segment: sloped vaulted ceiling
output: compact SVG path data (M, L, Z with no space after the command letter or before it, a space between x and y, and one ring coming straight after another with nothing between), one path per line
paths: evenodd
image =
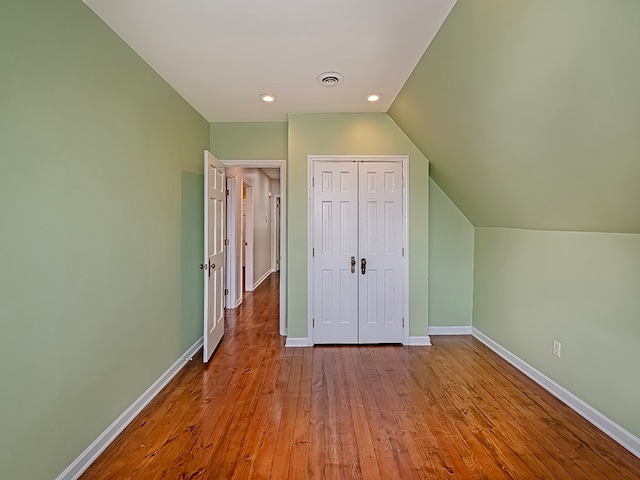
M636 0L541 0L533 2L504 0L483 1L459 0L391 107L390 115L432 162L432 176L476 226L497 226L539 229L640 233L640 27L640 3Z

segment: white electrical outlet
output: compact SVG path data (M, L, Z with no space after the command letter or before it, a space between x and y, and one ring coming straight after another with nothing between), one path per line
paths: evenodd
M553 355L559 358L561 357L561 343L555 340L554 339L553 346Z

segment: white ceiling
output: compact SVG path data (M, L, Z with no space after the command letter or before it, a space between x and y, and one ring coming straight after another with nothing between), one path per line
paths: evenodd
M279 180L280 178L280 169L278 168L265 168L261 169L264 174L272 180Z
M455 0L325 0L321 2L305 0L85 0L86 4L197 110L210 122L259 121L284 121L289 113L386 112L455 3ZM344 82L336 87L329 88L318 85L316 78L325 71L336 71L344 74ZM277 95L276 103L266 104L258 98L263 92ZM371 104L365 100L365 95L376 92L384 95L380 102Z

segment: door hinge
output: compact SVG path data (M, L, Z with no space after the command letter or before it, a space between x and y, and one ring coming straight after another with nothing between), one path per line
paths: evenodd
M229 196L229 189L226 189L226 196Z
M312 328L315 328L315 318L312 318Z
M312 177L312 187L315 186L315 177Z
M406 256L405 255L405 249L403 246L402 251L402 257Z
M225 239L224 244L226 246L230 245L229 244L229 239ZM404 249L403 250L404 252Z
M312 257L315 257L315 248L312 248Z
M226 289L225 288L224 295L229 295L229 291L230 290Z
M405 320L406 319L402 318L402 326L404 329L405 325Z

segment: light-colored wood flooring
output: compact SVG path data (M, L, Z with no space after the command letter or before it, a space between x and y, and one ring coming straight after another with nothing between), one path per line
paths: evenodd
M471 337L434 337L432 347L374 346L285 349L278 333L277 275L272 275L234 311L228 311L226 335L209 365L203 365L200 357L195 358L114 442L83 476L83 480L168 479L385 479L575 479L640 480L640 461Z

